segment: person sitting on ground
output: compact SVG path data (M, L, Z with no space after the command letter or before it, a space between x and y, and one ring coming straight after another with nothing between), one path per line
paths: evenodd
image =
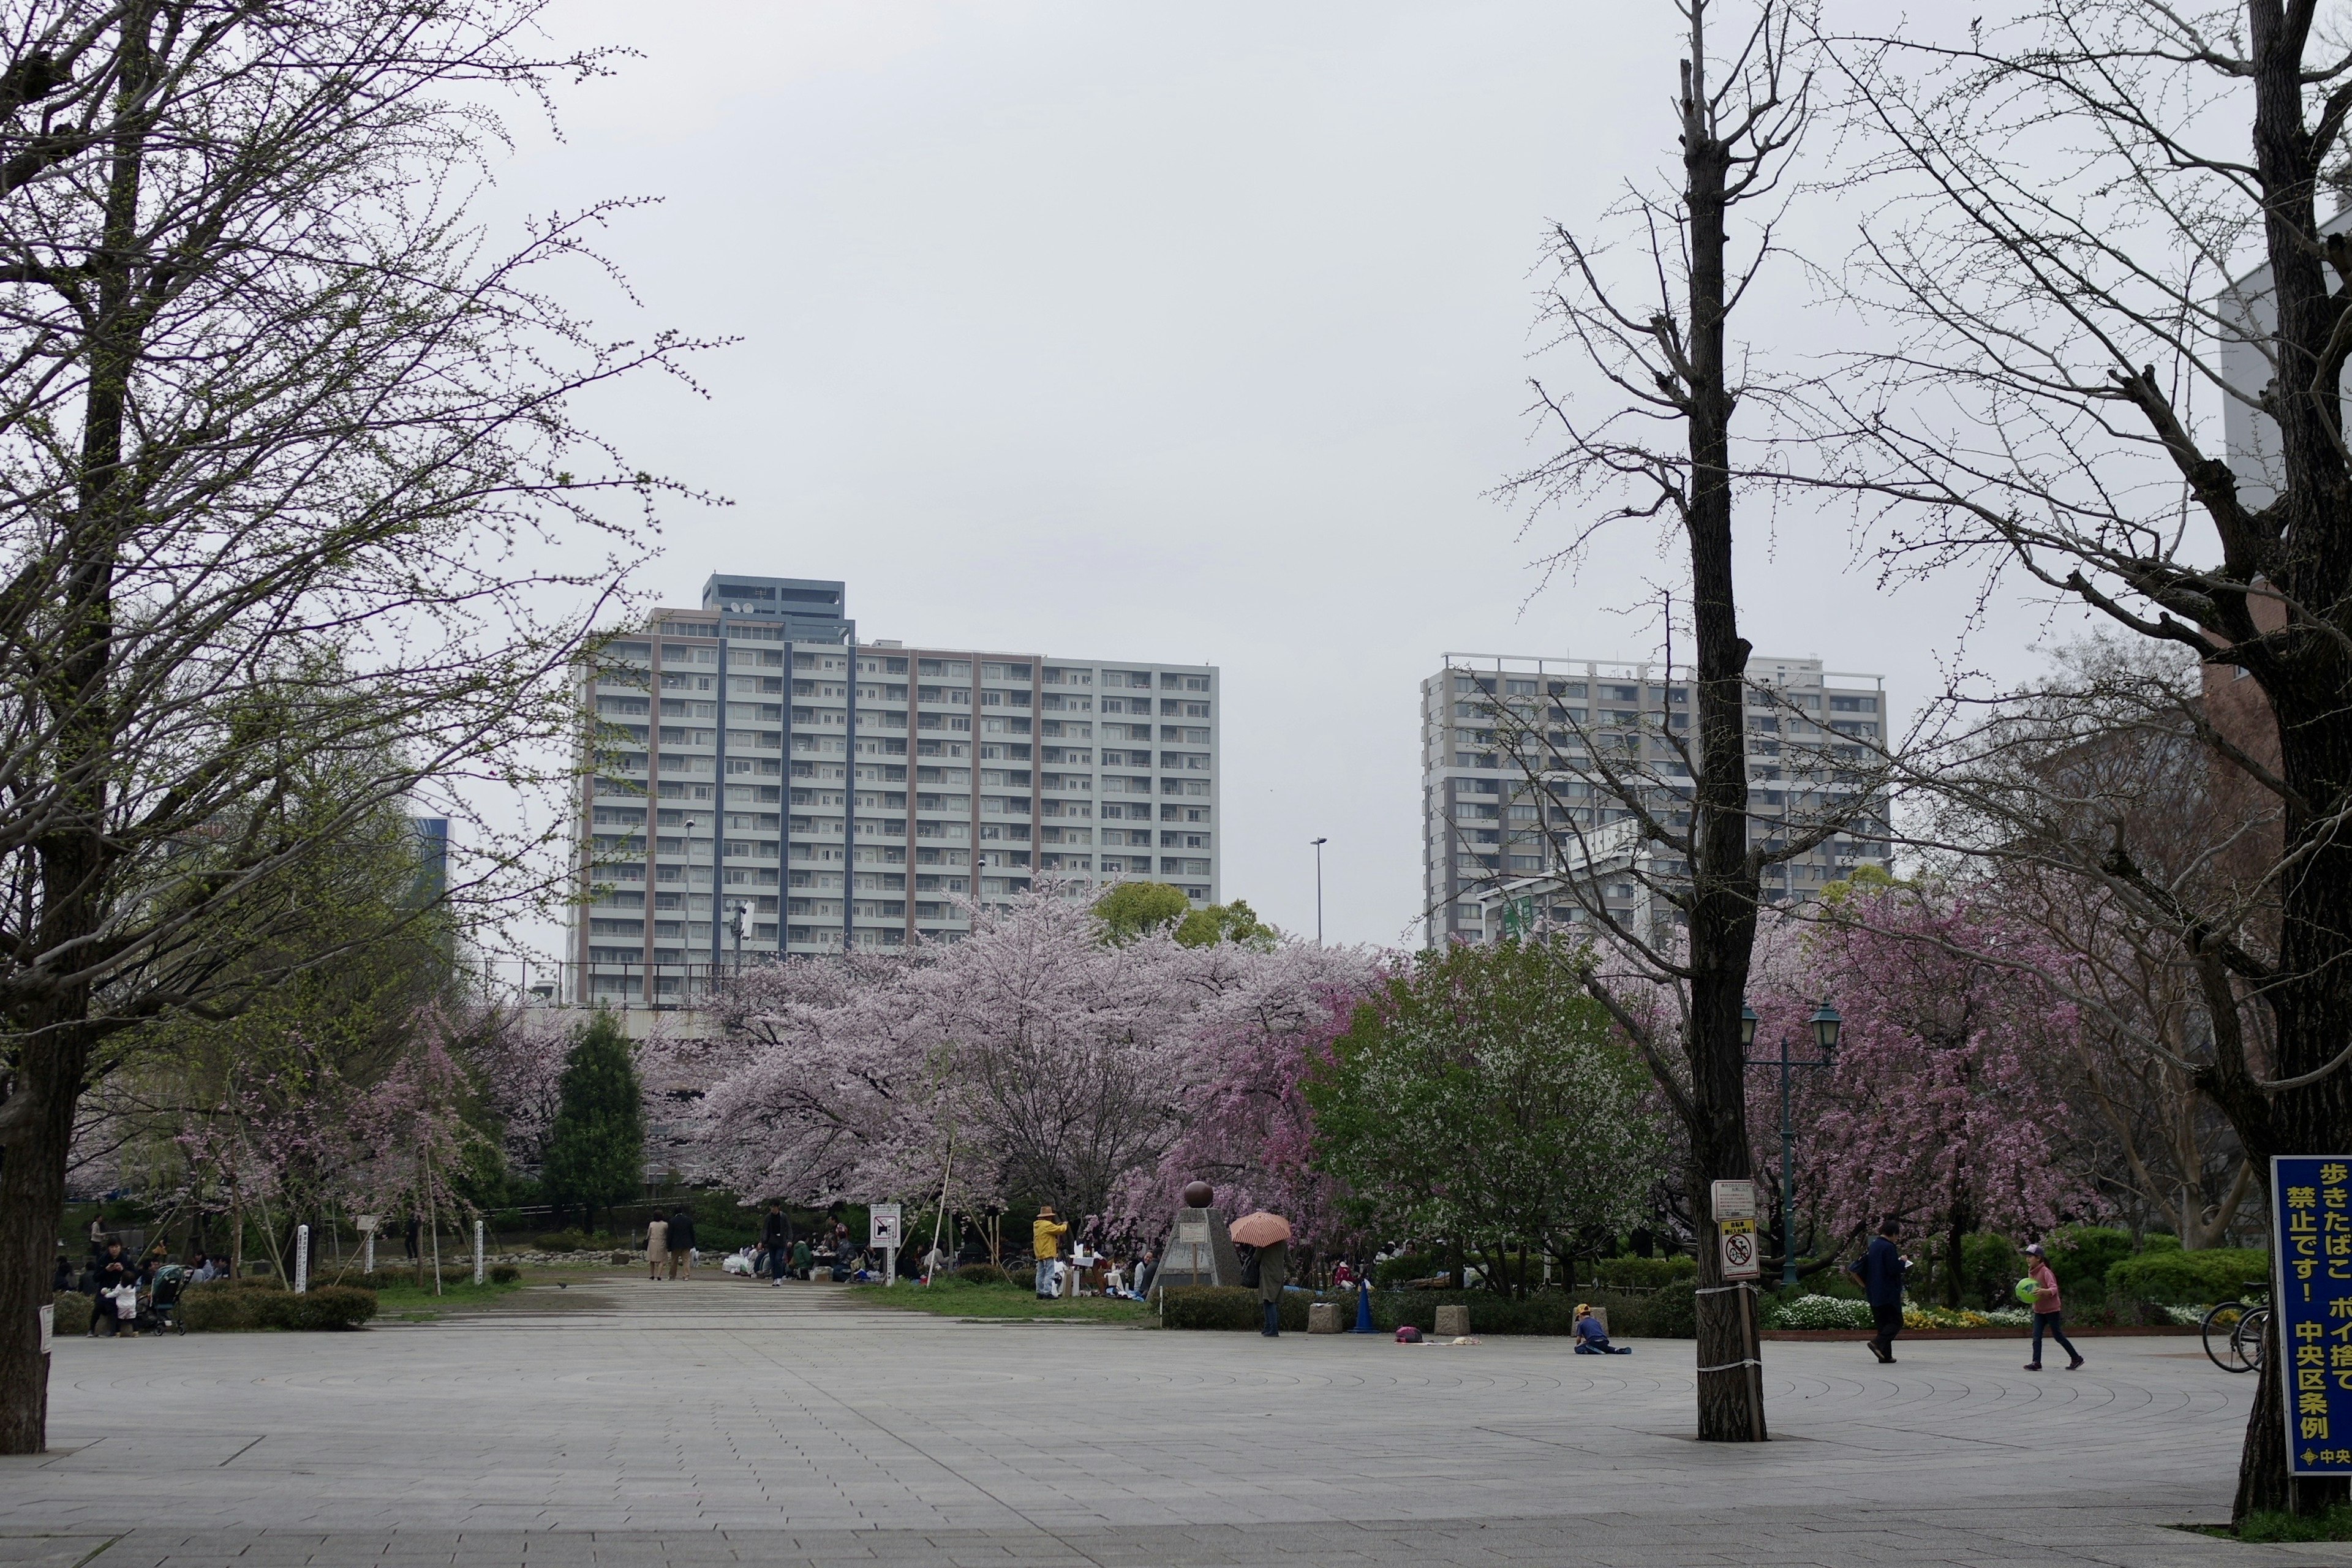
M1574 1331L1576 1339L1575 1352L1580 1354L1605 1354L1632 1353L1632 1347L1616 1347L1611 1342L1606 1326L1589 1304L1580 1303L1577 1306Z
M67 1292L74 1289L76 1281L75 1272L68 1258L61 1252L58 1258L53 1274L52 1295Z
M811 1279L814 1263L814 1251L808 1240L804 1237L794 1240L791 1254L791 1265L793 1272L800 1280L806 1281Z

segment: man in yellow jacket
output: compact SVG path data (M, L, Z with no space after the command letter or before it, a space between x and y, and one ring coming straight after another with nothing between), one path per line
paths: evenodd
M1067 1235L1068 1226L1055 1217L1055 1211L1050 1205L1041 1208L1033 1228L1034 1249L1036 1264L1035 1291L1039 1299L1051 1299L1055 1293L1053 1288L1053 1273L1059 1256L1061 1240Z

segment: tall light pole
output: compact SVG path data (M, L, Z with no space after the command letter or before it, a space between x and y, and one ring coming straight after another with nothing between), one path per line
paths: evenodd
M1792 1074L1798 1069L1827 1069L1832 1068L1842 1025L1841 1014L1825 999L1810 1019L1819 1054L1816 1059L1805 1060L1791 1058L1790 1037L1784 1032L1780 1037L1779 1058L1744 1058L1747 1066L1779 1066L1780 1074L1782 1164L1780 1214L1784 1286L1798 1282L1793 1247L1793 1130L1791 1095ZM1741 1027L1742 1048L1752 1047L1759 1019L1751 1007L1743 1003Z
M1316 853L1317 914L1318 946L1322 946L1324 939L1323 901L1323 847L1328 841L1328 837L1319 837L1312 841Z

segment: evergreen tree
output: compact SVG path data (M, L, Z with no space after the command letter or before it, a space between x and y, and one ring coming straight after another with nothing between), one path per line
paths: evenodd
M642 1189L646 1128L641 1087L631 1045L614 1014L601 1008L570 1049L560 1084L560 1100L542 1173L546 1195L552 1205L583 1206L592 1227L595 1209L635 1197Z

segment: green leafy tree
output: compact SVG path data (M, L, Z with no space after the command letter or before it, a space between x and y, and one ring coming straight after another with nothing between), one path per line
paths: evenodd
M593 1227L595 1210L634 1198L642 1189L645 1161L645 1120L641 1085L631 1045L614 1015L601 1008L570 1049L560 1085L560 1102L547 1152L542 1183L549 1200L560 1205L580 1205Z
M1182 890L1171 885L1150 882L1127 882L1109 889L1094 903L1093 912L1104 924L1108 941L1122 945L1165 928L1178 927L1192 914L1189 899Z
M1244 900L1235 900L1229 904L1213 905L1188 912L1176 928L1175 940L1185 947L1204 947L1228 941L1260 951L1271 951L1281 934L1275 928L1260 921Z
M1574 967L1539 946L1507 942L1425 953L1362 1004L1326 1058L1309 1068L1304 1091L1315 1121L1313 1164L1348 1185L1368 1227L1442 1240L1482 1257L1489 1288L1523 1293L1536 1279L1528 1258L1547 1251L1570 1265L1585 1237L1638 1225L1665 1151L1661 1129L1650 1110L1647 1072L1612 1036L1606 1013L1575 984Z

